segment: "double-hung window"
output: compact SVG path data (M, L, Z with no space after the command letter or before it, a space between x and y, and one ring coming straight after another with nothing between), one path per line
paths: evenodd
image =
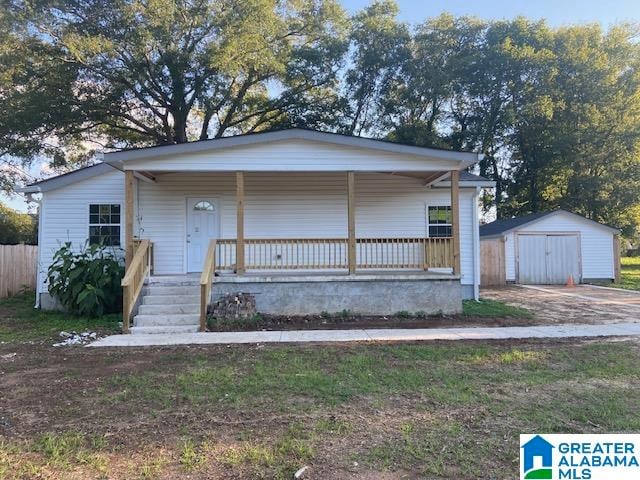
M119 204L89 204L89 244L101 244L107 246L120 246L120 233L121 228L120 221L120 216L121 208Z
M428 232L429 238L447 237L451 237L452 233L452 214L450 206L429 206L427 214Z

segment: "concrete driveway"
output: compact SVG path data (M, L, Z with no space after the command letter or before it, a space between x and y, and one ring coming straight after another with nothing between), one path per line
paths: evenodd
M547 324L564 323L572 323L591 324L640 322L640 292L637 292L583 285L572 287L543 285L545 286L512 286L481 289L481 297L498 300L510 304L526 308L534 312L537 321Z

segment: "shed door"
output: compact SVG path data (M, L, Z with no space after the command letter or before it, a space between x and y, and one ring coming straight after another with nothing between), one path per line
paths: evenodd
M574 234L565 235L551 234L538 234L534 235L518 234L518 282L524 284L565 284L571 274L576 282L580 282L579 246L578 236Z

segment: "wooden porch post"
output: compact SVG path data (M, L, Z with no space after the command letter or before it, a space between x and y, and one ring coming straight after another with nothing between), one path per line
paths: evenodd
M238 171L236 174L236 192L237 214L236 254L236 274L245 274L245 255L244 232L244 206L245 202L244 185L244 172Z
M134 171L126 170L125 173L125 251L125 269L128 270L134 253L133 233L134 217L134 183L135 185Z
M459 275L461 270L460 253L460 237L459 214L459 180L460 172L457 170L451 172L450 176L451 178L451 201L452 223L453 255L453 273Z
M348 266L350 274L354 274L356 270L356 249L355 226L355 175L353 171L349 171L347 174L348 214Z

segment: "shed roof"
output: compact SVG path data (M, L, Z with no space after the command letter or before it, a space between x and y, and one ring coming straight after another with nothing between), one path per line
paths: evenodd
M567 214L577 218L585 222L589 222L596 225L610 230L614 233L619 233L618 229L595 221L569 211L561 209L556 209L551 211L531 213L527 215L506 219L502 219L480 226L480 237L488 237L499 236L525 226L536 222L546 217L559 214Z

